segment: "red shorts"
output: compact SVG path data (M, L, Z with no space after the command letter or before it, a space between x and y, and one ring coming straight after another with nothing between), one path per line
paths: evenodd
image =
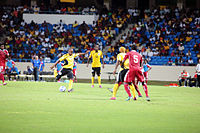
M73 75L76 75L76 70L78 69L73 69Z
M142 72L141 69L137 68L139 69L135 68L137 69L129 69L129 70L125 76L125 81L123 81L127 83L131 82L135 82L135 78L137 78L138 81L143 82L144 82L144 77Z
M143 72L144 77L147 81L148 77L148 72Z
M4 73L5 69L5 64L0 64L0 73Z

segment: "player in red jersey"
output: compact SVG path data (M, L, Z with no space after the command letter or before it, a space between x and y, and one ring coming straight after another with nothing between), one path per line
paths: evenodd
M125 79L124 83L125 81L124 85L125 89L128 94L128 96L129 96L127 100L130 100L132 98L130 92L128 85L132 83L135 83L135 78L142 83L144 91L145 91L146 96L146 100L149 101L150 101L150 99L148 95L148 89L146 84L144 78L142 71L142 57L136 50L136 46L133 46L132 49L132 51L128 52L125 56L123 60L122 65L123 65L126 59L129 59L129 70L126 75L124 81Z
M4 77L5 69L6 59L9 55L8 51L5 49L4 50L4 46L5 45L1 44L0 49L0 80L2 80L3 84L4 85L8 84L4 82Z

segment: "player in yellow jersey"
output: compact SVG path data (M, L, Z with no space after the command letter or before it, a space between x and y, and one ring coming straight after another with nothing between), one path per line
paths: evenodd
M116 94L118 89L121 84L123 84L124 80L124 78L129 69L129 60L126 60L124 64L123 69L120 65L124 58L125 54L126 55L125 51L127 50L123 47L120 47L119 52L120 52L117 56L117 60L114 71L113 72L114 76L117 70L118 66L120 66L120 70L117 76L117 78L115 84L113 88L113 89L112 91L109 87L108 89L113 93L113 96L109 99L112 100L116 100ZM135 90L131 84L129 87L133 94L134 100L136 100Z
M81 55L83 55L86 53L73 53L73 49L71 47L68 51L68 53L59 58L54 65L50 67L51 69L55 68L58 63L62 61L64 61L64 63L62 69L57 73L55 73L56 80L59 80L62 76L67 75L67 76L69 79L68 93L69 91L70 93L73 89L72 90L73 78L73 72L74 58Z
M95 73L97 74L98 78L98 83L100 88L102 88L101 83L101 76L100 78L101 72L101 58L102 60L102 64L103 62L102 67L104 68L103 54L101 50L99 50L99 46L97 45L95 45L94 50L92 50L88 59L87 66L88 67L91 57L92 59L92 76L91 80L92 84L92 89L94 86Z

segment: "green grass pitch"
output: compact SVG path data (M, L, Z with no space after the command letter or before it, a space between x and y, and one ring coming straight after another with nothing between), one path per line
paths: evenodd
M78 83L74 84L75 91L71 93L66 93L59 92L59 86L66 85L63 83L47 82L8 82L8 86L0 86L0 133L200 133L200 88L178 88L159 86L149 86L149 93L152 101L150 102L145 101L144 93L141 87L139 88L144 96L136 101L125 101L127 95L122 87L120 87L116 101L110 101L111 94L107 89L108 87L112 87L112 84L103 84L103 88L101 89L96 86L95 88L90 88L90 84L82 83Z

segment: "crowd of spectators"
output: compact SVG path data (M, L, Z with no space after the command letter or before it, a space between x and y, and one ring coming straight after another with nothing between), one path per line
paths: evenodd
M101 51L106 46L112 45L110 44L120 32L127 27L128 23L133 23L133 27L126 33L124 33L114 46L110 47L107 54L103 60L108 64L115 63L119 46L125 46L128 52L131 45L136 45L140 53L153 65L194 65L200 57L200 19L199 10L179 10L178 8L172 9L171 8L147 10L144 11L144 18L140 19L140 11L137 9L132 9L124 10L120 9L111 11L102 12L99 16L98 20L93 22L93 24L89 25L84 22L80 24L76 21L72 24L66 25L61 19L59 23L52 25L45 21L41 24L38 24L33 21L29 24L23 21L22 14L26 11L47 11L47 9L53 11L58 11L57 7L44 8L43 6L37 7L17 6L19 7L1 7L0 16L1 17L0 24L0 29L1 35L6 34L6 39L5 41L6 47L15 59L20 59L20 61L29 61L33 56L38 55L41 57L50 58L53 63L56 60L70 48L68 47L74 47L76 52L84 52L87 50L91 50L95 44L99 44ZM96 7L84 8L84 9L72 7L61 7L59 11L60 13L69 12L80 12L97 11ZM87 61L88 55L87 53L85 56L78 59L79 64Z
M28 5L20 6L2 6L3 10L8 10L6 9L14 10L18 12L28 13L41 14L85 14L83 15L88 14L97 14L98 12L97 8L94 6L83 7L69 6L63 6L65 5L59 6L60 5L52 6L47 6L42 3L40 6L35 5L33 6L26 6Z
M108 57L115 58L117 53L120 46L125 46L128 52L131 45L136 45L139 51L143 56L149 60L150 64L157 65L193 65L197 63L197 59L200 58L200 14L199 10L180 10L177 8L173 9L169 8L166 8L161 10L162 9L144 10L145 17L134 24L134 25L128 32L123 34L117 43L109 49Z
M28 25L21 17L24 9L19 7L17 8L4 8L1 12L1 19L0 24L1 28L5 31L7 36L5 41L6 47L14 58L16 59L20 59L20 61L30 60L32 56L38 55L42 57L50 58L53 63L56 60L64 53L70 48L68 47L74 47L76 52L83 52L87 50L92 48L95 44L99 45L101 50L106 46L110 45L112 41L119 32L126 27L130 19L130 15L123 10L109 11L100 15L98 20L91 25L89 25L84 22L82 24L78 24L76 21L72 24L66 25L61 19L59 23L52 25L45 21L41 24L38 24L33 21ZM88 54L84 57L80 57L79 62L80 63L86 62Z

